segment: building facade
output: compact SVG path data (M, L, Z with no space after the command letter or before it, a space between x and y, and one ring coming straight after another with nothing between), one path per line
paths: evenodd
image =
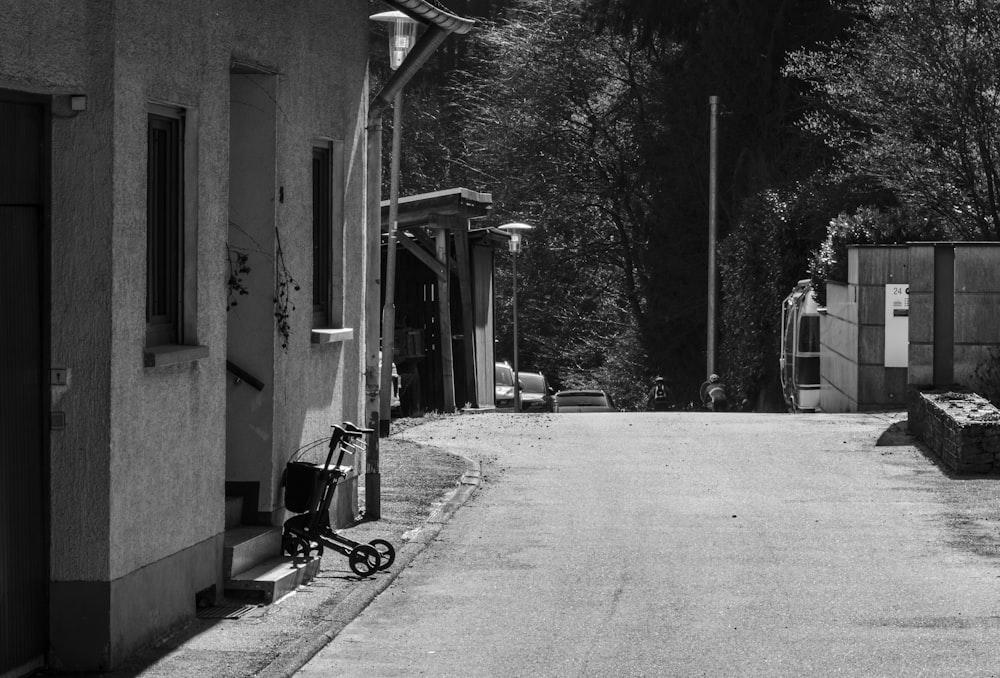
M327 435L331 422L366 419L366 308L377 276L377 238L369 235L366 133L368 98L368 4L365 0L236 1L12 0L0 18L0 290L7 318L0 322L0 595L0 676L19 676L40 665L62 670L104 670L194 613L197 595L221 588L226 492L244 497L244 519L280 525L283 515L280 483L285 461L300 445Z

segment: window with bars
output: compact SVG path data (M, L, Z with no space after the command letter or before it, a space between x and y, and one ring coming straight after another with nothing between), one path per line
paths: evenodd
M158 110L148 115L147 206L147 289L146 300L147 346L181 344L181 331L183 224L183 119L181 111Z
M330 327L332 312L333 236L333 201L332 158L331 147L327 146L313 146L312 161L313 243L313 314L312 319L314 328Z

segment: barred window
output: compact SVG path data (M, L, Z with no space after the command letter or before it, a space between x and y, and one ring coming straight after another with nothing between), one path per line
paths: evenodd
M331 149L327 146L314 146L312 157L313 248L313 328L328 328L331 320L333 247L332 236L333 221L332 168Z
M147 289L146 300L147 346L179 344L181 340L181 329L183 226L183 118L181 112L163 114L159 111L148 115L147 208Z

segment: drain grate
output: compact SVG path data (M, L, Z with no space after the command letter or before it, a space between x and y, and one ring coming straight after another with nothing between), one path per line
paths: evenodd
M231 604L227 605L221 605L202 608L197 611L197 617L201 619L238 619L259 607L258 605L238 604Z

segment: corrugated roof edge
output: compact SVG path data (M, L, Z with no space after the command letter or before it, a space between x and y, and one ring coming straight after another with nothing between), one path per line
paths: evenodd
M461 17L431 4L426 0L382 0L387 4L405 13L419 22L436 25L447 31L458 34L466 34L476 25L474 20Z

